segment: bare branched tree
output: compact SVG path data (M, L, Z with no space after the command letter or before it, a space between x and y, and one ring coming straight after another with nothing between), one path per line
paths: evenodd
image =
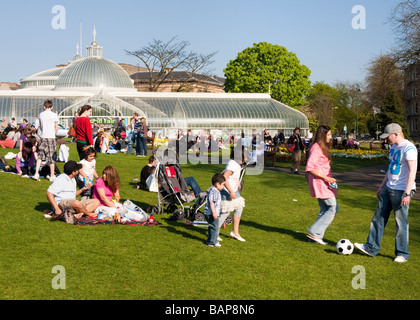
M394 32L396 33L396 41L397 47L395 50L395 61L403 67L405 67L419 60L420 46L420 0L405 0L396 5L390 18L389 21L394 28Z
M193 77L198 82L205 80L206 76L208 76L213 69L208 69L209 66L214 63L213 58L217 52L213 52L206 55L194 53L185 63L185 70L188 76L184 80L182 84L178 87L177 91L184 91Z
M212 59L217 52L215 52L205 55L199 54L195 52L186 50L191 44L187 41L178 41L176 37L172 37L169 41L165 42L155 39L146 46L139 50L131 51L125 50L127 54L138 58L148 71L150 84L148 89L151 91L157 91L160 85L170 79L174 71L182 70L191 75L182 81L186 84L189 80L190 81L193 74L201 71L205 72L207 67L211 65L214 61Z

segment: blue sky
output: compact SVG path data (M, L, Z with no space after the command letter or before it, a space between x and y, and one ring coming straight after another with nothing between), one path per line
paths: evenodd
M138 64L139 60L127 55L124 50L135 50L147 45L154 39L166 41L174 36L190 42L190 49L202 54L218 51L212 68L215 75L224 76L223 70L229 61L235 59L238 53L246 48L263 41L283 46L296 54L299 60L311 70L311 82L322 81L327 83L364 81L369 62L380 54L387 53L394 45L394 35L390 24L386 23L394 6L400 1L390 0L213 0L209 1L193 0L162 0L158 1L128 0L83 0L30 0L10 1L0 0L0 81L18 82L22 78L70 61L76 52L76 45L80 37L80 21L82 22L83 56L86 56L86 47L93 39L92 31L95 24L97 33L96 38L103 48L104 56L118 63ZM362 5L366 11L366 29L354 29L351 24L356 15L351 9L356 5ZM53 29L52 22L57 15L51 11L56 4L65 7L65 29Z

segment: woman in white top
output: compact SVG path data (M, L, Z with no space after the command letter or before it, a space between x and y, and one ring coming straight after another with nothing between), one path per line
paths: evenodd
M242 147L242 152L232 152L231 155L231 159L226 166L223 174L226 180L225 187L221 192L222 203L221 208L222 213L219 219L219 227L221 227L226 219L232 211L234 211L233 220L233 229L230 233L230 236L240 241L244 242L245 240L239 233L239 226L242 213L245 203L245 199L240 195L241 187L241 173L242 169L241 165L246 161L246 155L245 157L244 147ZM238 151L238 147L234 149Z
M109 134L108 129L105 129L104 131L102 143L101 148L101 153L106 153L108 151L109 147L109 143L110 133Z

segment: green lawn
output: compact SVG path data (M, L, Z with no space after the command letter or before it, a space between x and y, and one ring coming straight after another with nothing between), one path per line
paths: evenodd
M50 183L44 179L39 182L0 172L1 185L0 202L0 299L48 299L82 300L99 299L238 299L305 299L367 299L404 300L420 298L420 282L418 278L420 262L420 204L415 200L410 207L410 260L404 264L394 263L394 222L391 218L384 234L382 251L377 257L371 258L355 252L349 256L341 256L335 252L335 243L345 237L354 242L364 242L377 201L374 191L341 185L337 199L340 207L339 213L326 233L325 239L330 245L322 246L307 242L305 235L307 227L315 221L318 211L317 201L309 196L308 188L303 176L285 174L266 170L259 176L246 175L243 193L246 203L240 229L241 234L247 241L243 243L230 238L231 225L221 232L222 248L209 248L204 243L207 233L206 229L168 221L169 215L164 214L154 217L163 225L150 227L117 225L93 226L73 226L60 222L51 222L43 216L43 210L50 208L44 194ZM122 200L129 199L144 208L158 203L156 194L132 189L132 179L139 178L139 174L147 159L124 154L110 155L99 154L97 158L98 174L108 164L115 165L122 180L121 194ZM203 190L209 187L212 174L223 171L224 165L183 165L183 176L194 176ZM52 281L56 274L51 271L57 265L65 267L66 285L64 290L52 288ZM353 267L365 269L366 289L354 289L351 282L360 272L352 273ZM77 159L75 145L71 145L71 159ZM14 150L0 149L0 156ZM58 164L61 171L64 164Z

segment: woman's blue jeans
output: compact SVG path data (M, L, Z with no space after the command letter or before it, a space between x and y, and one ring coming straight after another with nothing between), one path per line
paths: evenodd
M385 186L382 191L379 197L379 202L371 222L367 242L363 248L373 256L375 256L379 253L381 246L381 242L385 227L388 221L391 211L394 211L396 229L395 242L395 256L402 256L408 259L409 255L408 247L409 237L409 232L408 213L409 205L401 205L404 190L394 190Z
M316 222L312 226L308 228L309 233L319 238L323 239L325 231L332 222L334 220L335 216L339 209L337 202L335 197L327 199L317 199L320 207L320 211L317 218Z

